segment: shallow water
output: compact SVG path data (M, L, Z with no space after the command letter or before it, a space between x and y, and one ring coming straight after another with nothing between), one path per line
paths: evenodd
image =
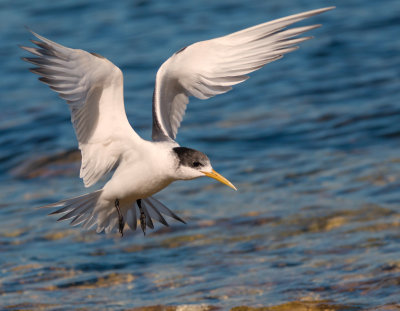
M269 307L273 310L395 310L400 308L400 214L399 210L400 160L400 3L394 0L376 1L235 1L63 1L1 1L0 6L0 93L0 253L0 308L6 310L125 310L156 305L153 310L197 309L250 310L243 307ZM239 188L238 193L207 179L176 183L158 195L159 199L189 222L185 225L170 220L170 228L159 226L145 237L140 232L128 233L121 239L118 234L106 236L69 227L67 223L58 223L44 211L33 207L85 193L79 177L79 154L66 105L26 69L30 66L18 59L26 54L16 46L31 38L22 25L27 25L41 34L65 45L96 52L109 58L124 71L126 110L131 123L140 135L150 138L152 90L157 69L172 53L190 43L229 33L268 20L329 5L338 5L337 9L312 19L312 23L324 23L323 27L312 32L316 39L301 44L301 49L253 74L252 78L228 93L206 101L192 100L178 136L178 143L206 152L216 168Z

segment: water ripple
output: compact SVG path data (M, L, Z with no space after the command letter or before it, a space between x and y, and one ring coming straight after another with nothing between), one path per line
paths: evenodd
M16 45L26 43L30 37L23 24L62 44L99 53L116 63L124 71L126 110L130 121L140 135L149 138L151 130L151 99L156 69L174 52L190 43L218 36L277 17L320 7L322 3L313 0L304 4L293 1L177 1L172 4L159 1L23 1L17 6L12 0L0 3L0 61L3 77L0 81L1 100L0 131L0 252L0 308L6 310L235 310L340 310L394 310L399 308L400 260L400 220L398 191L400 183L400 106L398 86L400 81L400 4L394 0L369 2L352 0L340 4L337 9L314 19L324 26L313 32L315 39L305 42L299 50L253 74L250 79L230 92L206 101L192 100L178 136L179 143L208 153L214 167L239 186L236 194L219 184L204 180L178 182L159 194L159 198L188 221L187 225L172 222L169 228L156 224L156 229L143 238L140 232L106 236L69 227L46 215L51 211L34 207L86 192L78 177L80 156L65 104L34 77L19 58L25 55Z

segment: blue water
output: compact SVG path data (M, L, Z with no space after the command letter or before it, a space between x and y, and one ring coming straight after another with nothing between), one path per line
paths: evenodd
M212 306L223 311L238 306L273 306L295 310L393 310L400 307L400 2L395 0L373 1L270 0L174 1L10 1L0 1L0 308L7 310L123 310L147 306L196 306L203 311ZM252 78L228 93L206 101L192 100L178 136L179 144L203 151L209 155L214 167L239 187L238 193L207 179L176 183L160 193L157 197L187 221L187 225L171 221L171 228L159 226L145 237L140 232L128 233L121 239L118 234L108 236L58 223L44 211L34 207L86 192L79 178L79 155L67 107L57 95L40 83L20 58L27 55L17 47L32 38L23 25L64 45L99 53L117 64L124 73L126 111L131 123L140 135L150 139L152 90L157 69L171 54L188 44L225 34L282 16L335 4L338 9L313 18L312 23L322 23L323 27L312 32L316 39L301 44L301 49L253 74Z

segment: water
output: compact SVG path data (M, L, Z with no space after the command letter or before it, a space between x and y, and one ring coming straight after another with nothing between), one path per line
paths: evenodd
M400 308L400 214L399 210L400 162L400 3L394 0L376 1L233 1L64 1L4 1L0 3L1 104L0 125L0 305L3 310L123 310L147 306L170 306L170 310L187 305L201 309L214 308L224 310L240 306L257 307L275 306L274 310L394 310ZM140 232L106 236L84 231L46 216L48 212L34 207L83 193L85 189L79 179L79 156L66 105L26 69L30 66L18 59L26 54L16 46L31 39L23 24L62 44L96 52L109 58L124 71L127 115L137 132L144 137L150 138L152 90L157 69L171 54L187 44L225 34L272 19L329 5L337 5L337 9L312 19L312 23L324 23L323 27L313 31L314 39L302 44L301 49L253 74L252 78L229 93L206 101L192 100L178 136L179 144L206 152L216 168L239 188L238 193L207 179L176 183L158 195L159 199L188 221L187 225L171 221L171 228L158 226L144 238Z

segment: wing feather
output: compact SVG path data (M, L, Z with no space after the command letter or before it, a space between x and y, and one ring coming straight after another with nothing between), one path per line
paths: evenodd
M82 162L80 176L83 180L86 187L91 186L114 167L127 145L126 140L139 139L128 122L125 111L123 97L123 76L121 70L104 57L81 50L68 48L47 39L31 31L38 40L30 40L38 47L30 47L22 46L20 47L37 57L25 57L21 59L37 66L29 70L40 76L39 80L46 84L68 103L71 114L71 118L82 155Z
M327 7L282 18L258 25L215 39L195 43L178 51L167 60L160 68L157 73L153 99L153 128L152 137L154 141L174 140L186 109L190 96L205 99L227 92L235 85L249 79L248 74L259 69L265 65L280 58L284 55L297 49L296 45L313 37L296 37L321 25L305 26L287 29L292 24L335 8Z

